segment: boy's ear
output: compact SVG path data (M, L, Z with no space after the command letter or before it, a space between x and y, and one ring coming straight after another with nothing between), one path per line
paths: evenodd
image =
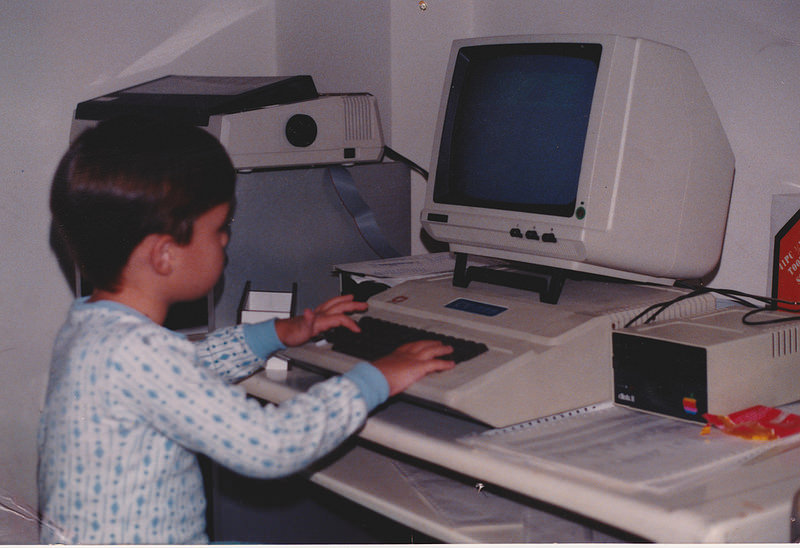
M175 253L175 249L176 243L172 237L168 235L152 235L153 241L151 242L150 257L150 261L153 268L159 275L169 275L172 271L174 267Z

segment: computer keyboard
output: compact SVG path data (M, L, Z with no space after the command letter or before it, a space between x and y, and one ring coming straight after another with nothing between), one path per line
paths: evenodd
M343 327L334 328L326 333L325 338L333 345L332 350L369 361L373 361L389 354L403 344L421 340L437 340L453 348L453 353L441 357L459 363L475 357L487 351L487 346L482 343L446 335L368 316L363 316L357 322L361 330L360 334Z

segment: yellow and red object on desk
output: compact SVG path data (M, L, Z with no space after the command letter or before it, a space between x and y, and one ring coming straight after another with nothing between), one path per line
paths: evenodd
M774 408L758 405L727 415L715 415L707 413L703 415L708 422L702 433L708 433L711 426L715 426L725 433L750 440L764 441L777 439L800 433L800 416Z

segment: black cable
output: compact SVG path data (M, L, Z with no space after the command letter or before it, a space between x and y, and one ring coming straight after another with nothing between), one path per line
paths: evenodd
M749 325L753 326L775 324L800 320L800 314L795 317L774 318L769 320L756 321L750 320L750 317L763 312L779 310L796 313L799 311L797 310L793 310L777 307L761 307L750 311L742 317L742 321L745 325Z
M746 325L762 325L780 323L800 320L800 313L796 317L774 318L769 320L757 321L750 320L751 317L761 312L779 310L796 313L800 311L780 307L781 304L800 307L800 303L796 302L769 297L765 297L731 289L719 289L706 286L695 286L677 281L676 285L690 290L689 293L664 302L652 305L637 315L624 325L629 327L642 317L655 310L644 322L646 324L651 322L666 309L680 301L697 295L709 292L717 293L748 307L754 308L742 317L742 322ZM762 303L766 306L760 307L744 299L751 299Z
M748 306L752 307L756 306L751 303L748 303L742 299L749 299L761 302L767 305L780 303L789 304L794 304L789 301L782 301L774 298L761 296L731 289L727 289L707 288L711 291L730 298Z
M646 324L650 323L666 309L680 301L708 292L707 288L697 288L688 293L664 302L656 303L648 307L626 323L624 327L629 327L634 324L634 323L654 310L657 310L642 323Z
M669 307L683 300L691 298L708 292L707 288L700 288L695 290L694 290L689 293L675 298L667 302L662 304L651 316L647 318L644 323L648 324L652 322L665 310Z
M424 169L406 157L387 146L384 146L384 154L391 159L397 161L404 163L411 169L419 174L427 181L429 175L428 171Z

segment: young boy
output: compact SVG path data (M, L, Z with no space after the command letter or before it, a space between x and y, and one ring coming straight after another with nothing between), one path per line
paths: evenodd
M362 363L346 374L326 380L279 406L261 406L232 384L254 373L269 354L285 346L300 345L331 327L359 328L347 314L367 308L346 296L333 299L299 317L222 329L195 343L161 326L172 303L200 298L211 290L222 273L234 198L235 172L223 148L211 135L195 127L138 118L121 118L104 122L82 134L68 150L54 176L50 199L54 222L84 276L95 287L92 295L75 301L55 343L46 403L40 427L39 492L43 521L41 542L112 544L206 543L203 484L195 453L201 453L242 474L264 478L285 476L301 469L331 450L361 426L373 408L430 372L453 367L453 363L439 358L453 350L432 340L409 344L372 364Z

